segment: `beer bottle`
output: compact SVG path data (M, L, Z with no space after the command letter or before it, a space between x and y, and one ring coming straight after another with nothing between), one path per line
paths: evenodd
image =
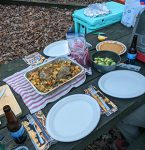
M5 150L5 145L4 144L0 142L0 150Z
M26 131L24 127L19 121L16 117L12 110L11 109L9 105L7 105L3 107L3 110L5 114L7 121L7 127L9 131L11 136L17 144L21 144L22 143L26 140L27 136L27 135Z
M127 54L127 63L130 64L134 64L135 62L136 57L137 55L137 51L136 47L137 43L137 35L134 35L132 42Z

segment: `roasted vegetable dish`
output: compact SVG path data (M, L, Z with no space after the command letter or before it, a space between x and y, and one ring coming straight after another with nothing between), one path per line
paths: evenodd
M36 87L38 91L45 93L52 90L66 82L70 80L81 72L81 67L73 63L72 61L68 60L58 60L51 63L46 64L30 72L28 72L27 77L32 84Z
M94 63L99 64L97 65L107 66L111 66L116 64L115 61L114 62L111 58L105 57L106 58L97 57L95 58L94 59Z

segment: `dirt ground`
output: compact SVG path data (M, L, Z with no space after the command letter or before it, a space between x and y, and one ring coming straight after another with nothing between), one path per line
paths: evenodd
M71 26L73 23L71 15L75 9L76 8L72 9L53 7L49 7L27 6L19 5L21 6L13 5L4 5L0 4L0 55L0 63L6 63L9 61L19 58L23 58L23 57L36 51L40 51L44 49L47 45L55 41L62 39L64 39L69 26ZM82 0L69 0L70 3L75 2L88 4L96 2L96 0L85 0L85 2ZM57 0L59 4L60 3L67 3L67 0ZM103 0L98 0L98 2L102 1Z
M71 19L71 15L73 11L73 9L62 9L55 7L48 8L44 7L32 6L22 6L10 5L8 6L4 5L0 5L0 55L0 63L6 63L11 60L24 57L24 56L34 52L43 50L47 45L53 42L61 39L65 37L65 34L69 26L73 24L72 20Z

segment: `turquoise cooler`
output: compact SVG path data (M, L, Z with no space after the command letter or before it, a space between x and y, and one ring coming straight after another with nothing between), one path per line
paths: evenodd
M88 17L84 15L84 9L77 10L72 14L74 22L75 29L75 33L81 33L85 34L91 32L95 30L100 29L107 26L120 21L121 20L124 9L124 5L116 2L114 2L110 1L112 2L107 2L106 4L109 9L110 9L111 13L107 15L99 17Z

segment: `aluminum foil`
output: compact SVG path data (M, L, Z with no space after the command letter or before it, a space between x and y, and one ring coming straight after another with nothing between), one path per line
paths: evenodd
M88 7L84 9L84 15L88 16L89 17L96 17L106 15L110 13L110 10L107 8L106 3L94 3L96 4L92 4L88 5Z

